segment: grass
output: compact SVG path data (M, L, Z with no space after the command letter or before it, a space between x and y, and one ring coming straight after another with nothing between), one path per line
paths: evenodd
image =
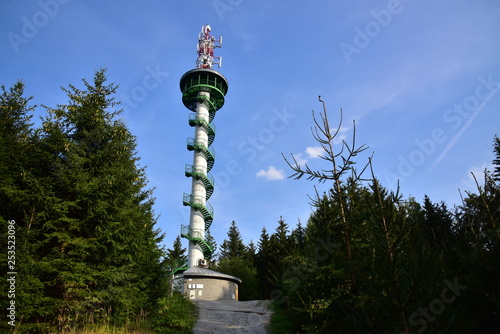
M97 324L95 323L88 323L83 326L83 328L75 329L71 329L66 332L68 334L153 334L154 332L150 327L148 319L143 315L136 318L133 322L123 325L117 325L106 322Z
M77 330L68 332L68 334L153 334L154 332L146 327L148 326L143 326L142 328L134 326L117 326L106 324L98 325L87 326L81 330Z
M149 314L142 313L133 318L129 319L128 323L121 325L114 324L108 320L100 323L94 322L92 316L88 319L82 319L65 330L63 334L154 334L158 333L163 334L188 334L192 332L197 320L197 309L195 305L184 296L179 293L174 292L173 294L159 299L155 309ZM30 326L17 327L13 333L60 333L48 324L45 327L40 324L30 324Z
M121 326L115 326L111 324L88 325L82 330L72 331L68 334L151 334L155 333L168 334L188 334L192 332L197 320L197 310L194 304L179 293L174 292L171 296L161 298L158 302L157 309L146 318L140 318L134 323Z

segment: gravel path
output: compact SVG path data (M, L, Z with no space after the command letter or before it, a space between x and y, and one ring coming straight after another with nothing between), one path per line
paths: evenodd
M214 301L196 300L195 303L199 310L199 315L197 323L193 331L194 334L217 333L217 334L234 333L239 333L266 334L268 328L272 311L269 309L270 301L264 301L260 300L252 301Z

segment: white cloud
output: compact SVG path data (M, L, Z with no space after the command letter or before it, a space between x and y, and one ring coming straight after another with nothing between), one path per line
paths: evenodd
M333 140L334 145L335 144L339 144L343 142L343 141L347 139L347 137L344 133L348 132L352 128L348 127L340 127L340 128L336 136ZM335 129L331 129L332 136L337 131L336 127Z
M324 151L322 147L320 146L316 147L307 147L306 149L306 153L307 153L309 158L318 158Z
M270 166L265 170L260 170L256 175L257 177L261 177L266 179L269 180L283 180L285 176L284 177L284 172L282 169L278 170L274 166Z
M472 166L468 171L466 177L462 178L462 183L466 188L466 190L470 190L473 192L477 192L477 188L476 179L480 186L484 185L485 169L491 172L493 170L493 166L491 162L485 162L478 166Z
M294 155L295 161L299 164L297 165L304 166L307 164L307 159L302 158L302 153L297 153L299 154Z
M333 143L335 144L339 144L346 140L347 138L347 136L343 134L340 134L340 131L339 134L333 139Z

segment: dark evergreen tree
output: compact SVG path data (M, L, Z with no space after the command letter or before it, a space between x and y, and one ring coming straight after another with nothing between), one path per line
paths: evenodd
M38 269L34 257L41 244L36 240L43 235L38 222L42 215L47 213L46 206L52 199L51 194L47 190L46 183L37 177L38 155L37 139L31 121L34 106L29 105L31 97L24 97L25 85L19 80L10 88L1 87L0 104L0 233L7 238L7 225L14 228L11 232L15 239L2 240L2 245L7 245L3 250L12 249L15 245L15 255L14 262L9 262L9 271L17 272L16 283L16 323L19 324L20 317L24 316L29 319L36 315L51 312L52 304L43 295L44 285L36 275ZM7 282L4 278L0 283L0 290L6 293ZM0 260L7 265L7 251L0 253ZM5 298L1 298L0 306L5 310L9 301ZM2 322L1 328L6 329L11 326L3 327L7 322Z
M263 227L261 233L257 246L257 254L265 254L269 253L270 239L269 235L265 227Z
M282 253L280 255L284 256L288 255L289 248L288 247L290 242L289 235L288 225L280 215L277 227L274 234L271 237L271 244L276 247L278 253Z
M187 268L187 261L186 248L182 248L181 236L180 238L179 234L174 241L172 249L167 249L166 256L164 262L166 269L168 273L173 273L182 268Z
M231 225L227 234L228 238L224 240L220 247L220 259L230 258L244 257L246 249L244 244L239 230L236 225L235 221L232 221Z
M259 294L257 274L256 268L243 257L233 257L231 258L225 258L221 259L216 268L217 271L237 277L242 280L242 282L239 288L239 300L243 301L259 299L260 295Z
M206 255L205 257L208 262L209 262L209 266L211 266L213 265L213 261L212 260L216 258L217 250L218 247L215 239L211 234L210 229L207 229L205 233L205 240L212 250L212 253Z
M429 242L431 246L437 250L445 251L450 249L453 237L452 233L453 227L453 218L451 213L444 202L442 202L438 205L431 202L428 196L425 196L423 205L424 223L428 242Z
M180 236L178 235L174 241L172 249L167 249L167 258L174 261L180 259L186 261L187 259L186 252L186 248L183 248Z
M22 173L26 168L29 157L28 152L33 133L31 120L34 107L29 105L31 98L24 97L24 91L25 87L23 82L17 81L10 89L6 90L5 86L1 85L0 106L0 176L0 186L4 187L11 186L15 186ZM0 207L4 209L10 203L2 202Z
M284 295L275 301L286 305L288 316L295 323L297 331L316 333L344 332L353 333L400 333L426 330L430 333L450 333L473 329L462 304L456 303L439 311L441 317L425 318L419 312L423 306L429 305L429 296L440 296L444 286L435 282L445 282L457 276L458 268L446 267L444 254L449 248L451 224L445 206L434 206L429 200L427 213L428 223L439 221L440 226L425 226L426 214L410 201L408 206L397 191L393 192L382 187L374 175L371 157L361 171L356 170L354 158L364 150L364 146L356 147L354 135L351 146L344 141L339 153L335 152L334 138L339 133L330 129L325 108L320 122L315 120L314 136L324 149L323 159L332 164L328 169L313 170L308 166L299 165L295 157L289 165L295 173L291 176L298 179L304 176L311 180L332 181L332 188L321 196L317 194L312 203L315 209L307 225L305 250L303 254L293 253L286 257L281 265L288 269L281 280L280 288ZM427 240L429 230L439 235L430 247ZM367 178L363 176L366 170L371 170L371 177Z
M257 253L256 255L257 249L252 239L249 244L246 247L245 253L244 253L243 257L247 263L248 263L253 266L255 265L255 260Z
M275 287L274 284L274 280L271 278L270 269L274 261L272 260L274 256L271 251L270 237L265 227L263 227L257 246L257 252L255 261L255 265L257 270L257 278L258 278L261 296L262 299L272 299L272 293Z
M114 84L106 85L105 69L96 72L92 85L84 80L85 90L81 90L72 85L63 90L68 94L69 102L54 109L49 109L50 116L44 122L44 141L55 156L54 169L55 191L62 202L43 226L51 246L48 255L50 265L56 267L55 290L63 302L59 309L59 319L71 319L76 312L85 312L89 309L113 310L113 316L119 320L140 312L144 306L152 303L157 288L152 284L157 278L161 251L156 244L163 238L154 228L155 218L152 210L153 200L150 189L145 189L147 182L143 168L138 167L135 140L122 121L118 119L119 111L114 110L117 104L113 97L117 88Z
M469 192L457 212L457 226L456 230L457 238L457 251L455 255L462 270L461 275L466 282L468 287L463 296L469 313L468 318L471 324L475 325L478 332L483 333L492 333L500 331L500 292L497 287L500 277L500 182L496 181L489 171L485 171L484 186L477 181L477 193ZM494 165L498 166L495 160Z
M228 238L221 243L220 259L215 269L220 272L235 276L241 279L242 283L239 290L239 300L250 300L259 298L258 287L257 272L248 249L244 244L239 230L234 220L231 225L227 234Z
M495 157L493 161L493 162L494 167L493 176L496 182L500 182L500 139L497 135L494 138L494 151Z
M302 254L304 250L306 243L306 237L305 230L300 221L301 220L299 220L295 229L291 232L290 241L290 245L293 252L297 254Z
M275 231L270 237L269 249L271 256L269 259L268 275L275 289L281 287L281 283L286 277L288 271L287 269L287 265L284 260L290 255L290 237L288 227L288 225L281 216Z
M17 115L18 120L7 133L16 134L21 140L8 139L28 148L17 147L20 159L28 159L15 164L7 174L18 175L18 180L8 181L19 190L26 189L23 193L1 186L0 201L13 204L1 207L1 219L15 219L18 226L19 255L23 256L19 270L23 276L19 288L19 309L18 316L22 318L25 329L33 325L40 332L45 325L52 331L60 331L85 322L114 321L118 323L128 321L135 315L151 309L166 288L166 278L159 262L163 252L158 245L163 236L154 227L156 219L153 212L152 190L148 189L144 169L138 166L135 139L120 119L113 96L116 90L116 85L106 85L105 69L96 72L92 84L84 80L85 89L81 90L71 85L65 90L69 103L48 109L49 116L44 119L42 127L31 135L28 130L26 112L28 99L22 98L22 85L18 83L10 94L3 94L1 102L2 115ZM11 154L3 144L0 149L2 155ZM17 111L13 112L13 104L19 105Z

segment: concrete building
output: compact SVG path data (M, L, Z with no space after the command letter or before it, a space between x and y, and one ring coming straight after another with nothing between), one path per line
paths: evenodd
M238 296L239 286L242 282L239 278L210 270L202 267L193 267L180 274L174 275L174 285L176 285L177 290L187 295L191 299L216 300L238 300Z

